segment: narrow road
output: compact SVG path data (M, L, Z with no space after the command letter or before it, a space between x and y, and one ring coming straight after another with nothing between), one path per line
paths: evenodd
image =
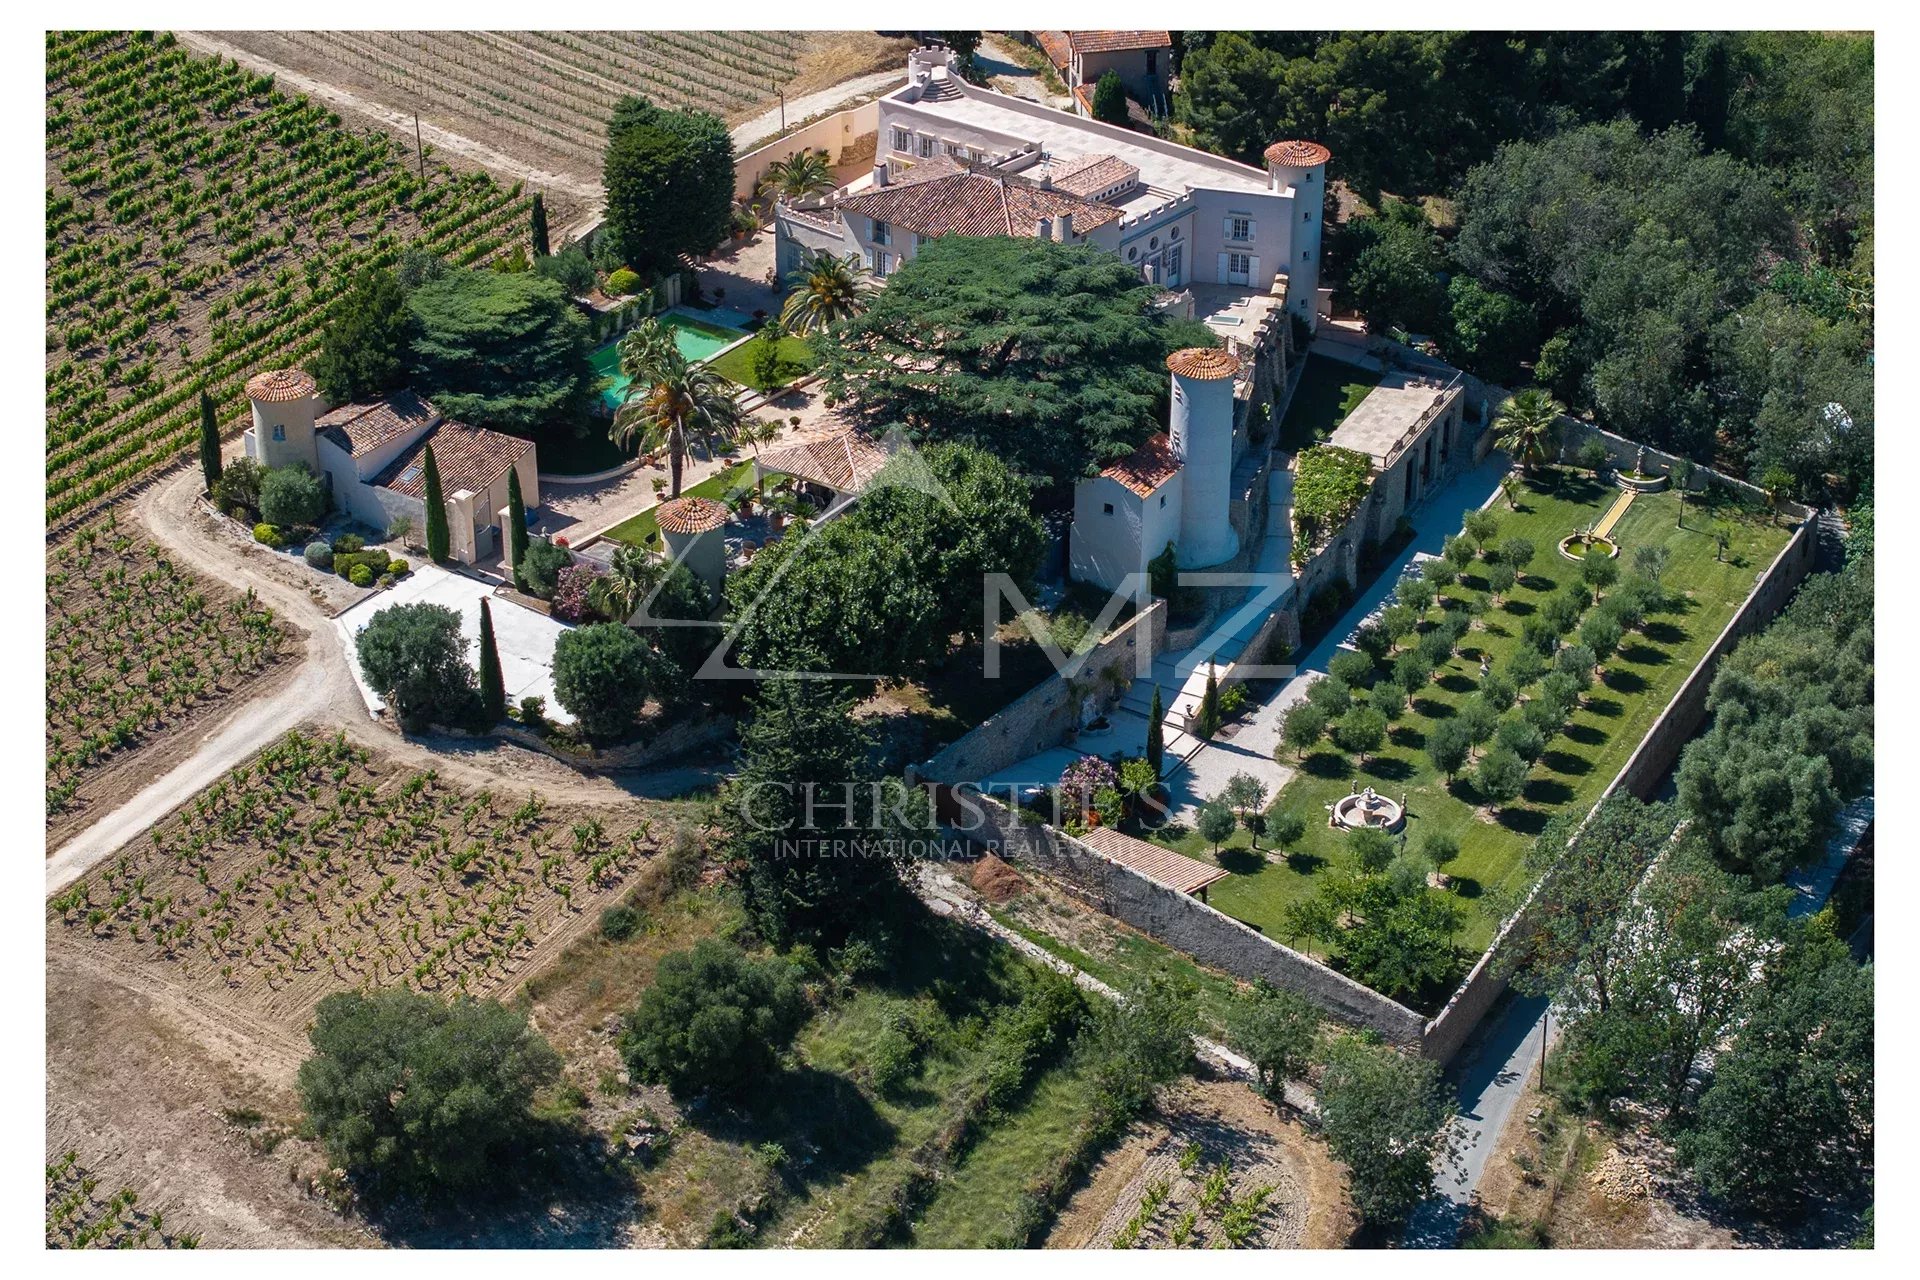
M790 128L809 119L876 96L905 82L905 71L903 67L855 78L816 92L793 98L785 103L784 111L777 105L730 130L737 156L775 139L781 133L782 116Z

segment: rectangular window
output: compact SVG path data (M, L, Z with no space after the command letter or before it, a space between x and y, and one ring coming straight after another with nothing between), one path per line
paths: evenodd
M1252 220L1247 217L1237 217L1230 218L1230 239L1241 242L1252 239Z
M893 127L891 131L892 149L897 152L907 152L910 148L910 135L908 130L898 127Z
M1159 496L1159 506L1163 509L1166 505L1166 496L1164 493Z
M883 246L892 243L888 224L883 221L874 220L871 238L874 244Z
M1243 277L1249 274L1250 268L1250 256L1237 253L1230 253L1229 258L1229 270L1230 274Z
M922 158L931 158L935 153L936 140L930 136L922 135L918 139L918 155Z
M892 257L887 253L883 251L875 253L875 274L883 278L889 274Z
M1104 514L1111 515L1114 513L1114 507L1112 503L1103 503Z

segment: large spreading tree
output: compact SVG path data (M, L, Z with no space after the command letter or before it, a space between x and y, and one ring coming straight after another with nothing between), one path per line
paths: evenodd
M560 1059L522 1014L494 1002L462 998L449 1003L397 987L368 994L339 992L320 1001L309 1033L314 1052L299 1069L298 1088L305 1114L333 1160L361 1180L364 1189L382 1197L402 1193L437 1197L497 1184L502 1161L523 1150L538 1126L529 1108L536 1091L559 1076Z
M734 176L734 152L725 122L706 112L658 107L639 97L625 97L615 106L602 175L607 196L605 233L628 268L645 274L671 270L685 257L707 253L724 240L730 229Z
M1177 348L1214 344L1203 324L1158 318L1148 308L1160 291L1109 251L1030 238L950 236L933 240L899 270L863 314L840 324L823 363L825 391L870 425L902 424L914 440L952 440L978 445L1028 476L1054 483L1068 483L1132 451L1163 424L1168 381L1163 359Z
M559 283L531 272L452 271L413 290L407 303L414 327L409 370L414 389L429 398L444 415L474 425L522 431L557 423L571 423L591 407L598 383L589 362L592 343L588 327Z
M310 368L322 395L329 403L338 404L373 399L402 385L406 379L411 340L412 319L406 290L392 272L371 267L357 276L351 289L334 304L321 335L322 352Z

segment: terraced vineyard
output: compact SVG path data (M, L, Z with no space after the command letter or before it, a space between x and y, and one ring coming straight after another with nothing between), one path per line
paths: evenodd
M245 687L288 649L285 629L251 591L235 595L186 571L158 546L123 531L110 511L103 521L80 529L72 539L49 553L47 565L46 790L49 828L60 829L85 805L85 785L150 741Z
M694 107L728 117L772 98L776 87L794 77L806 32L455 32L291 32L234 33L226 37L267 54L295 50L299 66L342 73L396 103L403 100L439 120L485 126L489 140L517 142L523 154L552 153L582 172L598 174L608 118L617 99L636 92L662 104Z
M626 809L620 830L602 827L606 814L562 813L537 797L458 792L431 771L406 771L341 738L319 739L295 731L198 795L118 857L49 902L53 928L237 1008L298 1028L330 991L403 985L443 995L496 995L616 897L665 835L643 808Z
M520 234L528 202L485 175L432 167L418 177L406 148L381 132L350 129L322 106L276 92L271 78L191 55L166 34L55 31L46 36L47 518L53 524L107 499L186 454L198 437L198 391L209 388L227 424L246 414L243 381L260 368L299 362L315 352L326 307L363 268L390 264L411 244L465 265L485 258Z

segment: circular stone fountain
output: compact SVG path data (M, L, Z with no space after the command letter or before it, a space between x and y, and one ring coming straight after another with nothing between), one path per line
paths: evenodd
M1609 538L1595 534L1577 533L1561 539L1558 545L1560 554L1568 560L1581 561L1591 550L1598 550L1608 558L1618 558L1619 546Z
M1369 827L1390 831L1398 830L1403 824L1405 816L1403 804L1378 794L1369 786L1362 791L1348 795L1331 806L1330 822L1333 826L1348 830Z

